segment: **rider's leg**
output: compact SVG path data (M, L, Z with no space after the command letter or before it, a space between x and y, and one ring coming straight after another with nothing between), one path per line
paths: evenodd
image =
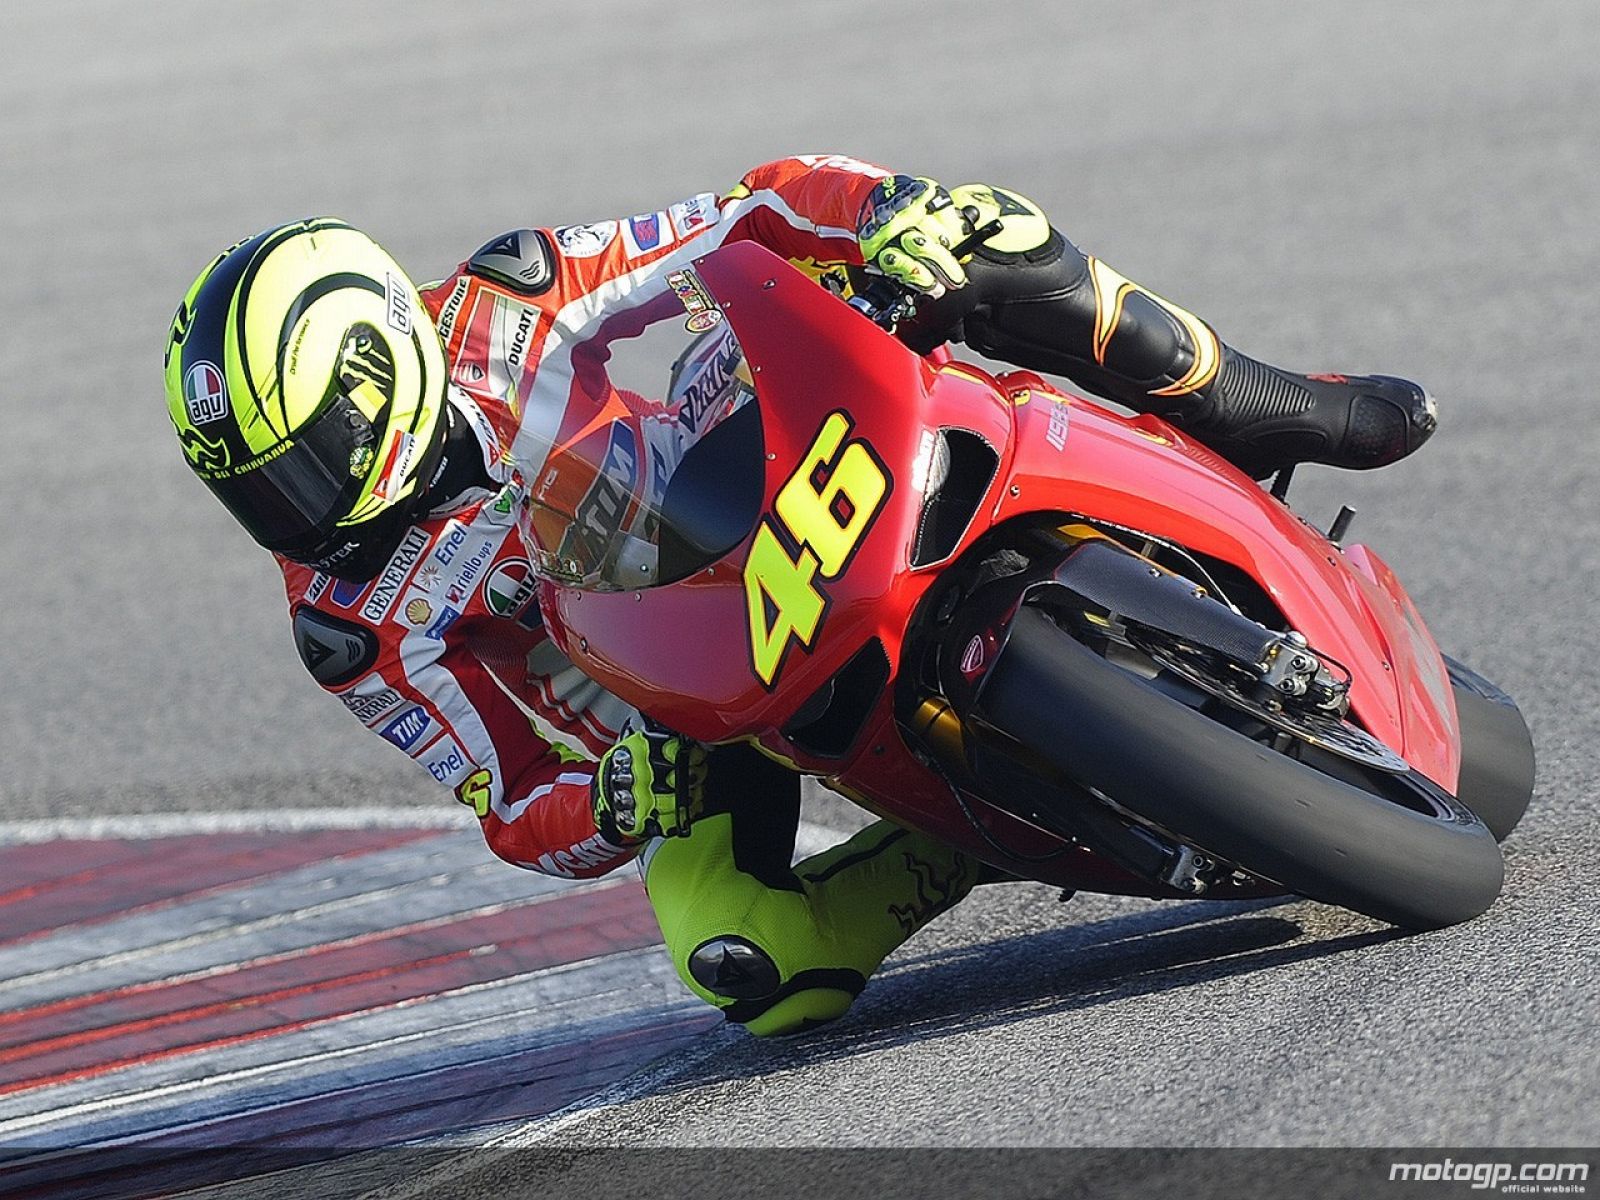
M1434 403L1418 385L1390 376L1302 375L1271 366L1228 347L1201 319L1136 284L1068 242L1030 201L987 185L965 185L952 191L956 204L978 208L981 224L1003 217L1004 231L978 250L968 265L970 285L926 306L902 336L922 352L945 340L965 341L980 352L1028 368L1060 374L1134 409L1163 415L1256 476L1300 460L1356 468L1384 466L1418 449L1436 427Z
M830 850L790 867L799 810L799 776L746 747L714 750L707 786L710 807L728 809L698 819L687 838L659 839L647 848L640 865L667 947L686 986L760 1036L800 1032L841 1016L885 957L933 917L965 897L975 880L978 865L949 847L881 820Z

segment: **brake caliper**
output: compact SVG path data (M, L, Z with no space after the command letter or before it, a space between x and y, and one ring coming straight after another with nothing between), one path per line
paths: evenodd
M1306 705L1318 711L1344 716L1349 706L1349 678L1337 678L1324 662L1309 646L1306 638L1297 631L1291 630L1276 637L1255 665L1265 696L1279 702Z

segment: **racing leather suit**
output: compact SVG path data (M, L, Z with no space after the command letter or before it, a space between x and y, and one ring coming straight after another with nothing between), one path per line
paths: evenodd
M282 558L297 650L310 673L366 726L407 754L477 813L489 848L512 864L570 878L602 875L631 859L638 848L610 843L598 830L591 809L593 762L639 714L584 675L545 633L534 561L539 545L529 492L545 485L544 464L550 446L593 418L573 348L627 333L629 311L662 291L664 277L724 242L751 238L816 276L841 264L861 266L854 228L861 200L886 171L838 156L808 156L756 167L725 198L699 194L662 211L586 225L513 231L485 245L450 277L422 291L446 349L449 405L476 433L488 486L470 489L410 528L382 571L369 583L346 583ZM798 807L798 778L747 750L713 754L708 815L685 837L651 843L646 883L680 974L693 990L757 1032L786 1032L839 1015L888 951L969 890L977 867L949 848L881 821L829 853L788 871ZM732 812L743 795L766 808L748 827L776 830L774 837L740 835Z

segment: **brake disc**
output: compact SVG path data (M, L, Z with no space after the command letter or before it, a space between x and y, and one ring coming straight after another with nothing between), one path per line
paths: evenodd
M1262 701L1247 693L1236 682L1218 676L1211 670L1173 648L1151 643L1149 639L1139 639L1146 643L1139 647L1161 666L1202 691L1274 729L1327 752L1364 766L1395 774L1407 774L1412 768L1399 754L1366 731L1336 716L1291 706L1280 701Z

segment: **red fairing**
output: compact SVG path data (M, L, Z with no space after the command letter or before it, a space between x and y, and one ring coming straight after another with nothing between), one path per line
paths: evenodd
M1412 666L1397 673L1396 679L1402 690L1402 709L1410 719L1408 736L1425 744L1442 744L1449 750L1450 771L1432 777L1454 792L1459 781L1460 757L1460 726L1451 683L1439 649L1416 607L1391 570L1375 551L1361 544L1350 544L1344 552L1364 586L1368 580L1376 590L1368 599L1369 610L1380 624L1386 644L1407 649L1391 653L1391 661Z
M1012 482L1018 492L1004 496L996 517L1003 519L1031 511L1062 509L1164 536L1239 567L1255 578L1312 646L1336 658L1353 672L1352 711L1361 723L1424 774L1453 791L1459 772L1459 732L1439 653L1399 583L1384 567L1376 580L1358 568L1376 557L1356 546L1347 554L1215 453L1154 416L1123 417L1081 396L1066 400L1065 437L1050 437L1058 393L1034 377L1005 376L1011 387L1032 385L1034 399L1018 407L1018 442Z
M892 718L892 679L865 730L843 758L827 759L800 748L781 732L814 693L874 637L895 669L912 613L942 565L909 566L922 499L919 466L936 430L951 426L976 433L997 451L1000 463L975 519L951 557L999 522L1033 513L1078 514L1155 533L1233 564L1253 576L1315 647L1352 668L1354 715L1422 772L1453 788L1458 768L1458 732L1437 651L1392 574L1364 549L1343 553L1241 473L1155 417L1128 418L1021 371L996 378L968 365L923 360L756 246L737 246L695 263L737 334L758 380L765 431L764 525L774 523L778 493L806 467L808 451L840 413L849 439L869 447L888 483L845 571L813 577L825 605L813 638L787 643L771 679L761 679L751 634L758 610L748 603L747 574L762 525L712 568L681 582L630 593L553 592L545 609L552 633L588 674L667 723L707 742L749 737L866 805L993 861L994 850L976 835L943 783L910 753ZM1060 853L1029 871L1045 881L1110 891L1148 889L1116 868L969 796L990 834L1020 854Z
M842 664L834 650L848 646L845 658L873 635L882 639L892 662L897 656L909 608L932 581L932 573L909 574L904 571L922 500L894 467L885 504L865 535L847 572L823 585L828 605L822 628L823 644L808 654L793 646L781 659L781 688L764 687L752 664L743 569L750 541L709 570L680 583L633 593L554 592L546 611L552 632L581 666L609 689L650 709L653 716L705 742L725 741L765 727L779 727ZM764 421L767 458L766 509L809 448L831 412L846 411L854 421L849 437L868 442L884 465L914 462L924 429L875 397L924 397L940 373L821 289L755 246L730 247L701 264L703 276L722 299L761 391L763 410L784 418ZM1004 406L968 380L952 378L944 394L951 418L968 427L987 410L993 442L1003 446L1010 433ZM712 636L674 639L663 631L715 631ZM827 362L819 371L814 346L832 342Z

